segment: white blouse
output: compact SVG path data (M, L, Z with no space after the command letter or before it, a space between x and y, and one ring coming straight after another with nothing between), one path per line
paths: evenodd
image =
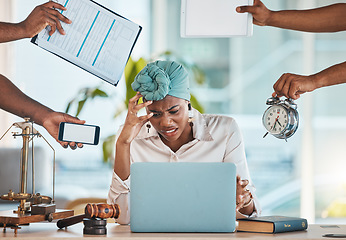
M237 173L241 178L249 180L249 184L247 187L250 191L254 199L255 210L251 216L255 216L260 214L260 208L249 173L244 149L244 145L241 133L237 124L233 118L225 116L204 114L199 113L197 110L193 109L194 118L193 123L193 134L194 140L183 145L178 151L174 152L162 142L158 133L152 126L150 129L149 134L145 123L136 138L132 142L130 148L130 157L131 163L136 162L231 162L235 164ZM117 222L121 224L129 224L130 220L129 198L130 182L130 177L123 182L113 171L112 181L109 192L107 203L112 204L117 203L122 211ZM248 217L237 212L237 218ZM117 133L117 137L121 134L122 126Z

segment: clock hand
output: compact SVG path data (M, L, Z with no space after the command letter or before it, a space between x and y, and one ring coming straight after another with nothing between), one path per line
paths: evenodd
M264 133L266 134L262 137L265 138L269 132L270 131L274 128L275 128L275 127L277 123L282 127L281 123L278 121L279 116L277 116L274 123L271 127L270 130L266 133Z
M270 130L271 131L274 127L275 128L276 123L278 118L277 118L272 126L269 131L268 130L263 137L264 139L268 134Z
M275 129L276 124L278 120L279 116L276 117L278 118L276 118L274 123L272 127L270 129L271 131L274 127ZM280 125L281 127L281 124Z
M272 126L271 126L270 130L272 130L276 124L276 120Z

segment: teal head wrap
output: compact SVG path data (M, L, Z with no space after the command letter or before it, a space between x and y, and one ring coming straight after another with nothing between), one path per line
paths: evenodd
M181 64L179 64L173 61L155 61L155 62L147 64L147 66L142 69L135 78L133 83L131 85L134 91L141 93L146 100L152 100L157 101L162 99L169 95L190 101L189 83L188 74Z

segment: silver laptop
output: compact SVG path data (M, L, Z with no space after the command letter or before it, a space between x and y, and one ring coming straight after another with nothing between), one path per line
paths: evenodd
M135 163L131 165L131 179L130 214L131 220L130 227L133 232L235 232L236 204L236 168L234 164L230 163Z

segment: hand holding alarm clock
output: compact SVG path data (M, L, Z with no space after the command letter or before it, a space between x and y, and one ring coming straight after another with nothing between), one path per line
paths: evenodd
M262 122L267 131L263 138L269 133L276 137L280 139L285 139L287 142L287 138L291 137L296 131L298 127L299 123L299 117L297 109L297 105L290 99L280 100L280 97L271 97L267 99L266 105L270 105L264 113L262 118Z

